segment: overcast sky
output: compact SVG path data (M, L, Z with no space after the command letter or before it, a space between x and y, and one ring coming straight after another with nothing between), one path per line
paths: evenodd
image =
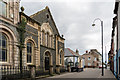
M100 53L101 51L101 30L100 21L96 21L96 26L94 27L91 26L95 18L100 18L104 23L104 48L106 45L107 54L110 49L111 36L112 26L112 19L115 15L113 13L115 3L114 0L77 0L21 0L21 6L24 6L25 10L25 12L27 15L31 15L43 9L47 6L48 6L51 12L58 29L60 34L62 35L63 33L65 40L65 46L66 48L70 48L75 51L77 49L79 50L80 54L84 54L86 50L95 49L97 49ZM104 55L105 53L105 48L104 50Z

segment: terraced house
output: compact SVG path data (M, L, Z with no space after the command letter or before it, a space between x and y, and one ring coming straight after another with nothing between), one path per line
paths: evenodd
M22 66L30 66L28 65L34 66L37 68L35 69L40 69L44 72L49 72L49 70L52 70L54 74L56 72L59 73L64 67L64 40L63 36L60 36L59 32L56 26L52 16L48 7L47 7L41 11L38 12L30 16L27 16L23 11L24 11L22 7L22 13L21 11L19 14L19 7L20 1L18 0L0 0L0 67L3 71L3 67L9 68L14 67L19 67L20 65L20 63L22 63ZM21 40L20 35L17 29L19 28L19 24L23 23L21 22L23 21L25 22L24 45L23 43L24 48L22 50L22 57L20 57L20 51L18 46ZM21 59L21 62L20 61Z
M90 68L98 68L102 63L102 58L101 54L96 50L98 49L92 49L88 52L87 50L86 53L82 55L85 59L85 67Z

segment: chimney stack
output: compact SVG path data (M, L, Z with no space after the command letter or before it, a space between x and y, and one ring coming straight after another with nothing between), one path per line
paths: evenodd
M76 53L79 54L78 48L77 50L76 48Z
M88 53L88 50L86 50L86 53Z

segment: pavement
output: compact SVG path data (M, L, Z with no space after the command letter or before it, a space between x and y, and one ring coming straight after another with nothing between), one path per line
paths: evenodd
M115 78L115 77L112 72L108 69L105 69L104 72L104 76L101 75L97 78Z
M71 79L76 80L88 80L86 79L93 80L117 80L110 70L108 69L104 69L104 76L101 76L101 71L103 70L96 68L86 68L86 70L85 68L83 72L72 72L63 74L50 77L42 79L42 80L50 80L48 79L53 80L58 80L56 79L61 80L65 80L63 79L68 80L66 79L71 80L73 80ZM40 80L41 80L41 79L37 79Z

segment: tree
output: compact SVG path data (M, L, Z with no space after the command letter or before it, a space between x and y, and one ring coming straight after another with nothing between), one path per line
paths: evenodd
M23 48L25 48L24 43L25 39L24 35L26 31L25 32L25 27L27 23L25 18L21 18L21 20L19 24L18 25L17 29L19 36L19 42L18 46L20 55L20 72L22 75L22 56Z

